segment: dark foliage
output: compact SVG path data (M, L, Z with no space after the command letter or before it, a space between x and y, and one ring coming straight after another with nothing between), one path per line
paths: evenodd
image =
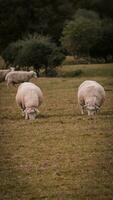
M56 44L52 42L51 41L48 37L46 37L39 35L32 35L34 36L29 36L29 37L11 44L4 50L3 54L2 54L5 61L12 65L22 67L20 68L27 66L27 68L32 67L30 66L34 67L34 68L38 75L39 75L40 71L41 68L45 68L45 72L46 76L48 73L48 69L52 69L51 70L55 67L61 64L61 63L65 57L63 53L62 54L62 49L56 46Z
M36 33L47 36L48 34L52 39L52 41L56 43L60 46L61 45L60 40L65 25L72 19L75 14L81 15L81 11L84 18L89 15L85 11L84 14L82 10L83 8L90 11L96 11L97 15L92 15L92 21L96 16L96 18L107 19L108 21L113 20L113 10L112 12L113 4L113 0L71 0L73 1L67 0L28 0L30 1L24 0L0 0L0 49L1 53L10 43L15 43L15 41L20 40L29 33L32 34ZM102 45L102 50L98 49L98 51L96 45L93 52L92 50L92 54L98 53L100 57L100 55L109 54L111 51L111 46L112 42L109 36L112 34L112 26L111 29L111 34L109 28L104 26L103 30L104 34L103 33L103 38L109 38L109 42L99 42L100 48ZM108 50L109 44L110 42L110 50ZM13 60L14 54L11 58L13 63ZM10 48L12 52L12 47L7 47ZM77 12L78 9L78 14Z
M75 8L73 8L73 2L72 2L68 0L58 0L54 1L50 0L28 0L30 1L22 0L0 0L0 31L0 48L1 50L7 46L8 44L21 38L25 35L29 33L34 33L34 32L45 35L50 35L53 39L57 44L64 25L64 24L66 20L71 18L75 11Z

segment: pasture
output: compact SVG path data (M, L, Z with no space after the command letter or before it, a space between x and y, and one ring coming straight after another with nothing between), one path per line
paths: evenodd
M113 200L113 64L108 65L100 65L70 66L65 66L60 70L65 72L64 73L73 71L78 68L82 69L83 73L81 76L65 78L66 77L54 78L44 78L32 79L32 82L38 85L42 90L44 94L44 102L39 109L40 113L38 117L35 121L26 121L21 115L21 113L15 102L15 98L17 87L13 87L7 88L5 83L0 83L0 149L0 200ZM89 79L95 80L104 86L106 91L106 100L101 110L101 112L92 119L85 115L81 116L77 103L77 88L83 81Z

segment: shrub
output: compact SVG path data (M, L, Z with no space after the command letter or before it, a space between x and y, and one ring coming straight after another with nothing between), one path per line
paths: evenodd
M80 69L77 69L77 70L69 72L68 72L64 75L67 77L75 77L82 76L80 75L84 72Z
M78 77L82 75L83 73L84 72L80 69L78 69L74 71L69 71L61 73L59 76L64 77Z
M73 77L79 76L83 73L81 69L79 69L73 72Z
M6 51L7 59L7 60L15 65L22 66L22 67L26 66L31 67L32 65L37 73L38 75L42 66L45 70L45 73L47 76L48 70L50 67L51 69L61 64L61 63L65 57L62 51L59 47L57 47L55 43L51 42L50 38L39 35L32 35L34 36L29 35L28 37L23 39L23 41L13 43L13 47L14 49L12 52L11 50L11 55L13 55L13 59L11 61L9 51ZM15 50L16 54L16 55L12 53ZM10 44L8 48L10 49Z
M58 73L57 73L56 69L48 69L48 71L47 76L50 77L57 77Z
M18 52L22 47L22 43L20 42L14 42L16 43L12 42L14 43L10 43L6 49L2 52L2 56L6 63L9 64L14 65L17 54L18 56Z

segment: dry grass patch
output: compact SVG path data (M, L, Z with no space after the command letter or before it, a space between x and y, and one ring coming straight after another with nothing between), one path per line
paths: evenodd
M105 77L96 77L95 79L105 86L107 95L105 103L99 115L92 120L87 115L81 116L77 105L77 100L76 96L78 87L83 80L88 79L83 77L84 78L39 78L37 81L31 80L43 89L45 100L40 109L40 116L34 121L27 121L22 118L20 110L17 107L15 101L15 96L17 88L11 87L9 90L4 83L0 84L0 123L1 121L0 137L0 200L6 200L57 200L112 200L113 198L113 134L113 90L112 85L113 81L109 78ZM94 79L91 76L90 79Z

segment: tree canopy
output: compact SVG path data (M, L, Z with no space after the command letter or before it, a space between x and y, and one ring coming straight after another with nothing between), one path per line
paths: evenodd
M36 32L37 33L51 36L55 42L58 42L63 26L65 22L65 20L70 19L70 18L74 13L73 3L70 2L72 1L66 0L58 0L54 1L50 0L28 0L30 1L24 0L0 0L0 31L0 48L2 49L8 45L8 43L15 41L23 37L23 35L27 35L28 33L32 34Z
M61 39L62 44L64 47L65 48L74 55L78 53L81 54L89 54L91 49L96 43L97 42L99 37L100 37L100 33L101 23L99 19L97 14L93 12L84 10L80 10L75 16L75 19L71 21L68 22L63 31L63 35Z
M113 0L69 0L28 0L30 1L24 0L0 0L0 52L4 51L11 42L11 45L29 34L40 34L45 36L49 36L52 40L55 43L59 46L61 46L61 39L63 46L68 44L68 48L70 43L71 52L73 47L73 41L71 37L69 41L69 33L69 31L74 34L74 25L76 22L76 31L81 27L85 30L84 31L80 30L79 33L81 32L80 38L83 40L78 39L77 32L76 33L76 51L78 47L77 41L81 40L82 46L81 44L82 51L87 48L87 52L89 48L91 53L91 54L95 56L96 52L100 55L111 53L112 45L113 15L112 9L113 5ZM96 41L97 34L99 25L100 26L99 21L101 21L101 27L102 31L101 40L98 41L98 44L104 49L97 48L97 41L94 46L94 41ZM61 38L65 35L67 38L67 44ZM92 44L94 48L92 51L91 46ZM66 30L71 28L72 30ZM87 45L86 47L86 42L87 40ZM107 47L110 45L110 48ZM85 34L89 32L89 34ZM104 42L104 38L106 39ZM80 43L79 48L80 50Z
M48 70L52 69L61 64L61 63L65 57L65 56L63 53L61 48L56 46L56 44L51 41L50 38L40 35L30 35L29 37L25 38L14 43L9 44L9 46L3 51L2 56L7 63L11 64L15 67L19 66L18 67L18 68L23 67L27 67L27 69L32 66L34 68L38 75L39 75L40 69L43 68L45 69L45 74L48 75Z

